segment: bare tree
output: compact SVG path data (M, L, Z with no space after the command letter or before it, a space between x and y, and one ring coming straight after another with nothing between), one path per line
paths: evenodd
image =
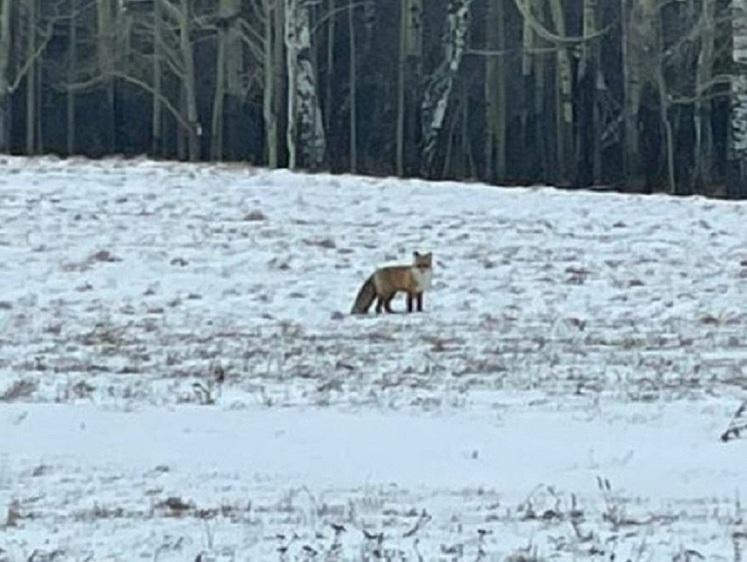
M444 124L449 104L452 89L457 77L463 56L466 49L466 37L469 25L470 8L472 0L450 0L446 18L447 24L447 32L443 44L444 58L430 79L426 89L422 105L423 139L423 170L426 175L431 174L436 151L439 134Z
M712 101L709 96L699 95L695 103L694 120L695 135L694 152L699 156L695 160L695 168L693 172L693 181L701 187L707 186L711 183L714 158L714 148L711 121L711 105ZM700 29L700 47L697 59L695 93L705 94L711 86L714 73L715 53L716 1L702 1L698 25Z
M224 117L224 100L225 102L229 43L231 38L230 32L238 15L240 8L239 0L220 0L218 10L216 70L216 82L211 125L211 159L219 161L223 158Z
M680 170L683 176L687 175L702 185L711 179L714 146L711 137L711 100L720 95L727 95L724 86L731 82L731 75L713 73L716 62L716 3L711 0L689 0L683 3L672 0L631 0L632 4L624 18L627 37L624 43L626 47L626 136L625 149L629 161L635 162L642 154L648 157L650 168L660 160L658 152L654 147L644 147L639 138L639 132L643 127L647 139L659 130L663 136L663 158L667 190L672 194L690 188L678 179L676 160L678 139L676 129L680 123L675 112L677 106L691 106L693 110L694 143L691 150L694 157L687 160L695 162L692 170ZM658 122L654 125L642 121L642 114L652 114L652 109L658 112ZM654 105L644 97L650 91L655 100ZM667 34L664 28L665 20L672 31Z
M38 134L38 99L37 95L38 75L37 37L38 0L26 0L25 4L27 25L26 34L26 58L29 64L26 76L26 154L31 155L36 154L39 148L40 142Z
M24 129L25 150L29 155L41 151L42 141L41 96L39 87L41 79L41 64L48 45L54 36L55 26L69 22L69 26L87 4L79 0L70 7L69 0L58 0L54 2L40 4L38 0L24 0L18 3L11 0L0 0L0 152L9 152L11 137L11 98L21 87L25 85L25 124Z
M164 58L164 45L162 29L163 21L161 2L158 1L154 3L153 14L153 48L152 71L153 89L152 104L151 127L151 151L153 155L161 155L163 148L163 73L162 67Z
M285 26L284 0L262 0L262 13L264 20L263 47L263 113L268 166L275 169L281 165L279 134L281 127L281 119L285 109L284 93L285 89L285 70L286 66L285 55L284 30Z
M0 152L17 144L30 153L52 149L104 153L137 147L137 135L152 137L146 149L154 155L170 155L176 145L179 158L203 158L201 127L210 140L210 158L217 160L243 152L272 166L319 167L332 154L342 155L344 164L329 161L330 167L364 173L394 168L396 174L451 175L503 182L508 177L570 185L609 182L684 193L691 188L704 193L723 181L727 157L747 176L747 83L740 71L746 53L744 0L582 0L576 4L555 0L257 0L0 0ZM92 111L81 121L80 91L91 91ZM151 123L132 120L136 112L151 114ZM469 20L475 13L486 16L474 26ZM145 99L133 94L136 87L149 94ZM10 119L11 106L25 112ZM727 135L723 128L731 121L734 129Z
M422 0L404 0L400 5L399 51L397 65L397 112L396 135L396 172L399 177L403 176L405 172L406 148L414 144L414 123L417 98L420 88L422 60L422 15L423 9Z
M287 117L287 102L286 98L287 86L286 60L284 36L285 16L284 0L271 0L274 1L272 38L272 69L266 69L268 73L267 81L271 75L273 82L273 104L272 108L273 114L272 118L275 129L272 133L273 148L276 152L275 161L277 166L282 165L280 149L282 145L279 134Z
M567 45L561 43L556 46L556 92L555 96L556 108L556 149L557 159L556 163L557 177L557 183L561 185L569 185L575 176L575 152L573 147L575 119L572 96L572 87L573 77L570 56ZM564 10L560 0L548 0L554 29L558 36L563 38L567 36Z
M288 91L287 143L289 158L289 168L294 169L298 163L297 149L300 142L302 160L305 167L316 168L323 162L326 144L318 98L316 83L316 72L311 57L311 30L308 0L286 0L285 39L287 57Z
M9 152L10 144L10 87L9 70L10 56L11 4L11 0L2 0L0 3L0 153L5 153Z
M642 167L638 129L638 112L641 104L644 81L641 75L644 69L649 63L646 59L646 53L654 52L655 46L652 42L654 35L654 15L648 0L622 0L622 46L624 97L624 121L623 158L626 179L633 184L639 183Z
M349 144L349 167L351 173L357 173L358 149L357 130L358 130L357 107L357 78L356 74L357 64L357 55L355 25L354 10L354 0L349 0L348 11L349 59L349 81L350 85L349 102L350 113L349 122L350 139Z
M326 40L326 67L327 71L325 85L325 101L323 114L324 118L324 128L328 133L331 131L332 115L334 104L334 70L335 57L336 25L336 0L327 0L327 14L330 14L326 19L327 27Z
M487 14L485 20L485 37L486 47L484 92L485 102L485 178L489 181L496 179L500 181L506 178L506 155L507 125L506 121L507 103L506 78L507 74L504 62L506 41L505 34L505 19L504 0L487 0Z
M97 55L100 75L102 76L106 93L106 109L108 121L103 128L107 138L105 150L109 152L114 150L116 143L116 109L115 104L116 86L114 73L117 50L117 33L121 31L117 25L115 12L118 6L113 0L97 0Z
M182 70L182 86L186 107L187 118L190 125L188 129L188 153L190 162L198 160L200 153L200 140L202 133L202 128L198 120L194 57L191 35L192 20L190 0L180 0L180 9L176 9L168 1L164 4L172 9L166 11L178 22Z
M591 168L588 180L592 185L599 185L602 180L602 148L600 125L600 101L604 87L604 78L601 72L599 61L600 57L599 41L582 42L576 76L576 86L579 92L579 121L583 120L584 127L579 131L578 139L576 145L576 161L580 162L585 159L591 158ZM596 36L598 29L598 0L584 0L582 15L582 35L586 37Z
M78 0L69 0L70 4L68 28L68 38L69 42L67 62L67 80L69 84L75 82L75 77L77 70L78 61L77 50L77 29L78 23L76 15ZM68 155L75 154L75 144L76 110L75 103L76 93L72 90L68 90L66 94L66 150Z
M733 37L732 51L729 58L736 68L740 69L732 79L729 93L732 100L732 113L729 125L730 130L728 152L729 164L731 169L729 186L732 196L743 196L747 195L746 183L747 185L747 73L744 69L747 62L747 2L740 0L731 7L732 15L730 30Z

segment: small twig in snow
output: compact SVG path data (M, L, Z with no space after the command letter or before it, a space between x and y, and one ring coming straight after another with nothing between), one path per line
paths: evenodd
M423 510L412 528L402 534L403 538L408 538L414 535L433 518L423 508Z
M726 430L720 437L721 441L726 442L730 440L740 438L741 431L747 431L747 400L744 400L732 417Z

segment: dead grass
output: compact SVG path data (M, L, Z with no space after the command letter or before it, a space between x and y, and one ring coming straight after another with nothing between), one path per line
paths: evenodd
M66 262L62 264L61 269L65 272L84 272L89 270L97 264L104 263L113 263L122 261L123 260L107 249L100 249L90 254L85 260L74 262Z
M244 217L244 221L253 222L262 222L268 220L268 217L260 210L255 209L247 213Z
M0 402L12 402L28 398L34 394L38 388L38 382L35 380L25 378L14 381L10 386L0 393Z

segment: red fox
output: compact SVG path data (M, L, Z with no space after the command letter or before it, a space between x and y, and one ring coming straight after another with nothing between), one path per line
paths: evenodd
M432 251L422 255L416 251L413 255L413 263L409 265L398 265L381 267L368 277L359 291L352 308L351 314L365 314L375 299L377 299L376 312L380 313L382 309L389 313L393 313L390 304L396 293L402 291L407 293L407 312L413 312L413 301L416 301L418 312L422 312L422 306L423 292L430 288L432 276Z

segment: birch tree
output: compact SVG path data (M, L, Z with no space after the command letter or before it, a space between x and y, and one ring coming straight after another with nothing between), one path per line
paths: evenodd
M194 56L191 35L191 28L192 22L190 0L180 0L180 9L176 9L173 5L167 2L166 5L170 7L170 15L177 21L179 28L179 40L182 68L182 78L181 82L186 108L187 119L190 125L188 129L188 155L190 161L198 161L200 153L200 140L202 133L202 128L198 120L195 75Z
M152 71L153 89L151 123L151 153L155 156L161 155L163 148L163 72L164 44L162 28L163 24L162 5L161 1L155 1L153 11L153 50Z
M397 112L396 135L396 173L401 178L405 173L406 147L414 145L414 101L419 90L422 62L422 13L423 9L422 0L403 0L400 4L399 48L397 66Z
M70 15L68 25L68 37L69 43L67 61L67 79L68 83L74 83L76 74L78 62L77 49L77 23L76 13L78 0L69 0L70 4ZM73 155L75 151L76 105L75 101L76 95L73 90L66 91L66 150L68 155Z
M298 54L302 40L296 36L303 32L298 28L303 26L301 20L305 11L298 5L305 0L285 0L285 20L284 31L286 54L286 70L288 78L287 99L287 108L288 116L286 126L286 144L288 152L288 167L295 170L297 166L297 140L296 136L297 124L296 103L298 99L297 86L298 60Z
M555 96L556 110L556 159L557 181L559 185L569 185L575 176L575 152L573 147L574 137L573 132L575 120L572 96L572 85L573 79L570 56L566 44L556 44L556 92ZM554 29L560 37L566 37L566 27L565 16L561 0L548 0Z
M712 168L714 160L714 151L711 121L711 98L704 94L709 90L713 77L715 46L716 5L715 1L702 1L698 26L700 31L700 47L697 60L695 89L697 96L694 112L694 123L695 135L694 152L697 156L693 173L693 180L697 186L708 186L712 178Z
M279 149L280 143L281 118L285 109L284 97L286 69L284 32L285 26L285 17L284 0L262 0L262 11L264 18L263 51L263 114L268 167L273 168L279 167L281 161Z
M623 153L624 171L627 181L635 184L641 182L642 165L640 154L640 144L638 130L638 116L644 82L642 74L650 62L646 59L657 50L654 41L654 19L656 15L649 0L622 0L622 42L624 101L624 126Z
M186 130L186 154L179 154L180 158L186 157L191 161L198 160L201 150L202 127L198 120L196 85L192 32L195 23L190 0L158 0L152 21L154 41L157 41L154 47L153 76L154 84L150 85L134 78L129 72L118 71L117 75L133 82L149 91L159 101L154 100L152 126L152 134L154 139L160 139L160 117L163 106L167 106L181 126L177 130L177 138L179 142ZM167 103L167 98L161 92L163 77L162 65L165 65L179 81L179 101L175 104ZM181 109L174 109L175 105ZM159 143L154 140L154 145Z
M40 68L43 57L49 43L52 39L55 26L72 21L80 12L82 8L74 6L65 11L66 4L61 1L50 4L41 4L36 0L25 0L21 3L14 0L0 0L0 153L9 151L11 142L11 102L13 95L24 85L26 108L23 131L25 152L32 155L41 149L42 120L40 115L41 99L39 86L41 81Z
M115 149L116 141L115 137L116 125L115 90L115 58L117 54L117 33L120 31L116 24L115 17L115 11L118 5L112 0L97 0L97 33L96 37L97 47L97 56L100 74L104 79L106 112L108 121L102 128L106 137L106 146L105 150L110 152Z
M485 138L484 142L485 162L485 178L489 181L493 181L496 177L500 181L506 178L506 127L507 98L506 85L506 68L504 64L505 34L505 21L504 0L487 0L487 14L485 20L485 35L486 49L484 90L485 104ZM499 51L492 55L493 50Z
M25 40L23 46L17 50L15 54L22 53L17 59L17 72L14 82L7 86L6 95L15 91L23 80L25 84L26 111L25 128L25 152L30 155L39 153L42 149L42 92L41 83L42 75L41 70L45 51L54 34L54 27L72 15L63 12L64 4L60 1L51 4L43 3L38 0L25 0L19 6L22 16L26 21L23 31Z
M227 66L229 56L228 52L231 35L231 30L238 15L240 4L238 0L220 0L218 10L216 68L216 81L211 124L211 160L221 161L223 157L224 117L224 105L226 92Z
M310 18L308 0L286 0L285 11L285 40L288 82L288 91L287 145L290 169L295 169L298 164L297 148L300 143L302 161L305 167L318 168L324 160L326 143L316 84L316 73L311 61L311 45Z
M747 2L741 0L734 2L731 8L732 21L731 30L733 37L732 51L730 58L738 70L730 84L731 109L732 113L729 125L730 132L729 136L728 155L730 169L729 184L730 194L734 196L747 196L747 73L745 69L747 65Z
M325 83L324 112L324 128L330 135L331 129L332 109L334 104L333 93L335 55L336 25L336 19L334 15L336 11L336 0L327 0L327 13L331 15L327 18L326 49L326 67L327 71Z
M357 45L355 28L354 5L354 0L350 0L347 11L348 21L349 51L349 135L349 168L351 173L357 173L358 163L358 137L357 133L358 129L357 106Z
M38 84L38 58L35 53L37 46L37 34L38 0L26 0L25 6L27 23L26 36L26 57L29 65L26 77L26 155L35 155L39 148L40 140L37 133L39 124L37 88Z
M517 1L516 5L522 12L522 40L521 73L522 79L521 121L523 136L523 146L534 148L523 158L526 169L542 177L542 171L547 162L547 137L543 132L543 111L545 64L545 56L535 56L534 53L542 50L542 40L534 30L533 19L527 16L525 12L532 13L534 0L525 0L524 4Z
M193 34L196 29L205 30L205 23L192 12L192 0L159 0L153 3L135 2L133 10L120 10L116 18L113 41L116 55L107 66L85 80L69 86L76 90L84 90L108 83L110 76L145 91L151 96L151 152L156 155L163 153L164 113L172 116L176 123L177 156L181 159L198 160L201 153L202 125L199 121L197 106L198 98L194 55ZM134 40L136 44L152 46L152 54L144 54L131 46Z
M10 149L10 125L11 121L10 108L10 79L9 75L10 59L10 51L11 39L10 35L11 27L11 0L1 0L0 3L0 153L8 153Z
M730 83L731 76L714 74L715 58L716 3L711 0L691 0L685 3L672 0L633 0L626 20L626 101L626 140L624 147L629 161L638 156L631 153L633 146L648 156L648 184L655 180L656 170L662 155L667 189L671 194L689 192L693 181L704 187L709 183L712 175L713 150L711 105L713 97L726 94L719 87ZM694 143L685 145L688 156L682 159L689 164L678 171L676 164L677 155L682 153L680 136L676 133L682 126L678 107L691 106ZM647 140L657 134L664 135L661 156L641 144L638 134L644 134ZM640 116L650 114L653 110L658 112L658 123L648 124ZM645 92L654 92L657 100L647 108L644 98ZM667 34L664 29L665 20L671 31Z
M437 147L437 142L445 121L452 89L457 78L461 63L466 47L466 38L469 26L471 0L449 0L446 19L446 33L443 46L444 58L436 70L430 78L425 90L424 97L421 108L423 129L423 151L422 156L423 172L426 176L431 174Z
M589 175L588 183L599 185L602 181L602 168L600 119L599 102L604 84L604 78L601 72L599 61L600 51L598 41L582 42L579 60L576 81L579 97L580 119L586 125L580 132L576 147L577 163L589 158L591 162L590 170L584 170ZM583 0L582 23L582 36L589 37L596 35L598 30L598 0ZM588 162L585 168L589 169Z

